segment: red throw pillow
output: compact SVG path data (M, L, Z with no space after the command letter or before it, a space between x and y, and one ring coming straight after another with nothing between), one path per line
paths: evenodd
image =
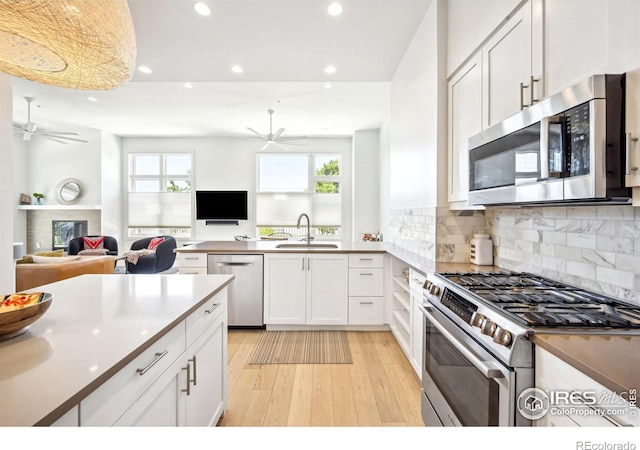
M83 237L84 245L84 249L87 250L92 250L97 249L104 248L104 236L100 236L95 238Z
M154 250L158 245L162 243L165 239L164 237L160 237L156 238L152 238L148 246L149 251L150 250Z

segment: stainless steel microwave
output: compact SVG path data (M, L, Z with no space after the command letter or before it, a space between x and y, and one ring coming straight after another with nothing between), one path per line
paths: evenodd
M512 205L605 203L626 204L631 202L631 189L625 187L626 164L624 119L625 103L625 74L607 74L594 76L543 100L471 137L469 141L469 187L468 204L473 205Z

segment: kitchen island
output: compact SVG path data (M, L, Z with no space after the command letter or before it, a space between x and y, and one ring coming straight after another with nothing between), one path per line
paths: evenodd
M155 381L169 372L174 364L178 364L175 380L184 383L184 368L191 363L182 361L190 347L198 346L201 340L214 336L219 344L216 350L223 351L214 367L217 372L213 378L221 385L216 387L222 402L215 414L219 416L226 406L226 289L234 277L227 275L185 276L167 275L84 275L39 287L31 292L48 292L54 295L50 309L22 335L0 342L0 426L23 426L60 424L69 425L132 425L121 421L130 410L135 410L136 402L153 390ZM179 410L175 417L182 420L186 406L177 398ZM213 332L214 320L222 324ZM185 384L190 382L189 369ZM195 386L187 386L192 392Z

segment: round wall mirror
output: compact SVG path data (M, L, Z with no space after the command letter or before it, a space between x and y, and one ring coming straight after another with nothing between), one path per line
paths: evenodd
M74 178L68 178L61 181L57 186L55 192L55 196L57 201L62 204L72 204L78 201L82 194L82 183L78 180Z

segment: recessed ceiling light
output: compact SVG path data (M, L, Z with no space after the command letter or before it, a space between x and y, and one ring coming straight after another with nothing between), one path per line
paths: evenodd
M336 16L340 15L343 11L343 6L339 3L337 2L333 2L328 6L327 10L328 14L333 15L331 16Z
M149 67L145 66L140 66L139 65L138 70L143 73L148 74L152 73L152 71Z
M88 97L88 100L92 102L97 102L97 98L95 97L90 97L92 96Z
M238 65L235 65L231 67L232 72L237 73L243 73L243 69L242 67Z
M211 8L204 2L197 2L195 3L194 4L194 8L197 13L203 16L209 16L211 13Z
M337 71L336 70L335 66L331 65L329 65L325 67L324 72L328 74L333 74Z
M324 83L324 87L328 89L332 88L334 86L330 83L326 83L325 85Z
M189 89L193 88L193 85L192 84L187 82L188 83L184 83L184 87Z

